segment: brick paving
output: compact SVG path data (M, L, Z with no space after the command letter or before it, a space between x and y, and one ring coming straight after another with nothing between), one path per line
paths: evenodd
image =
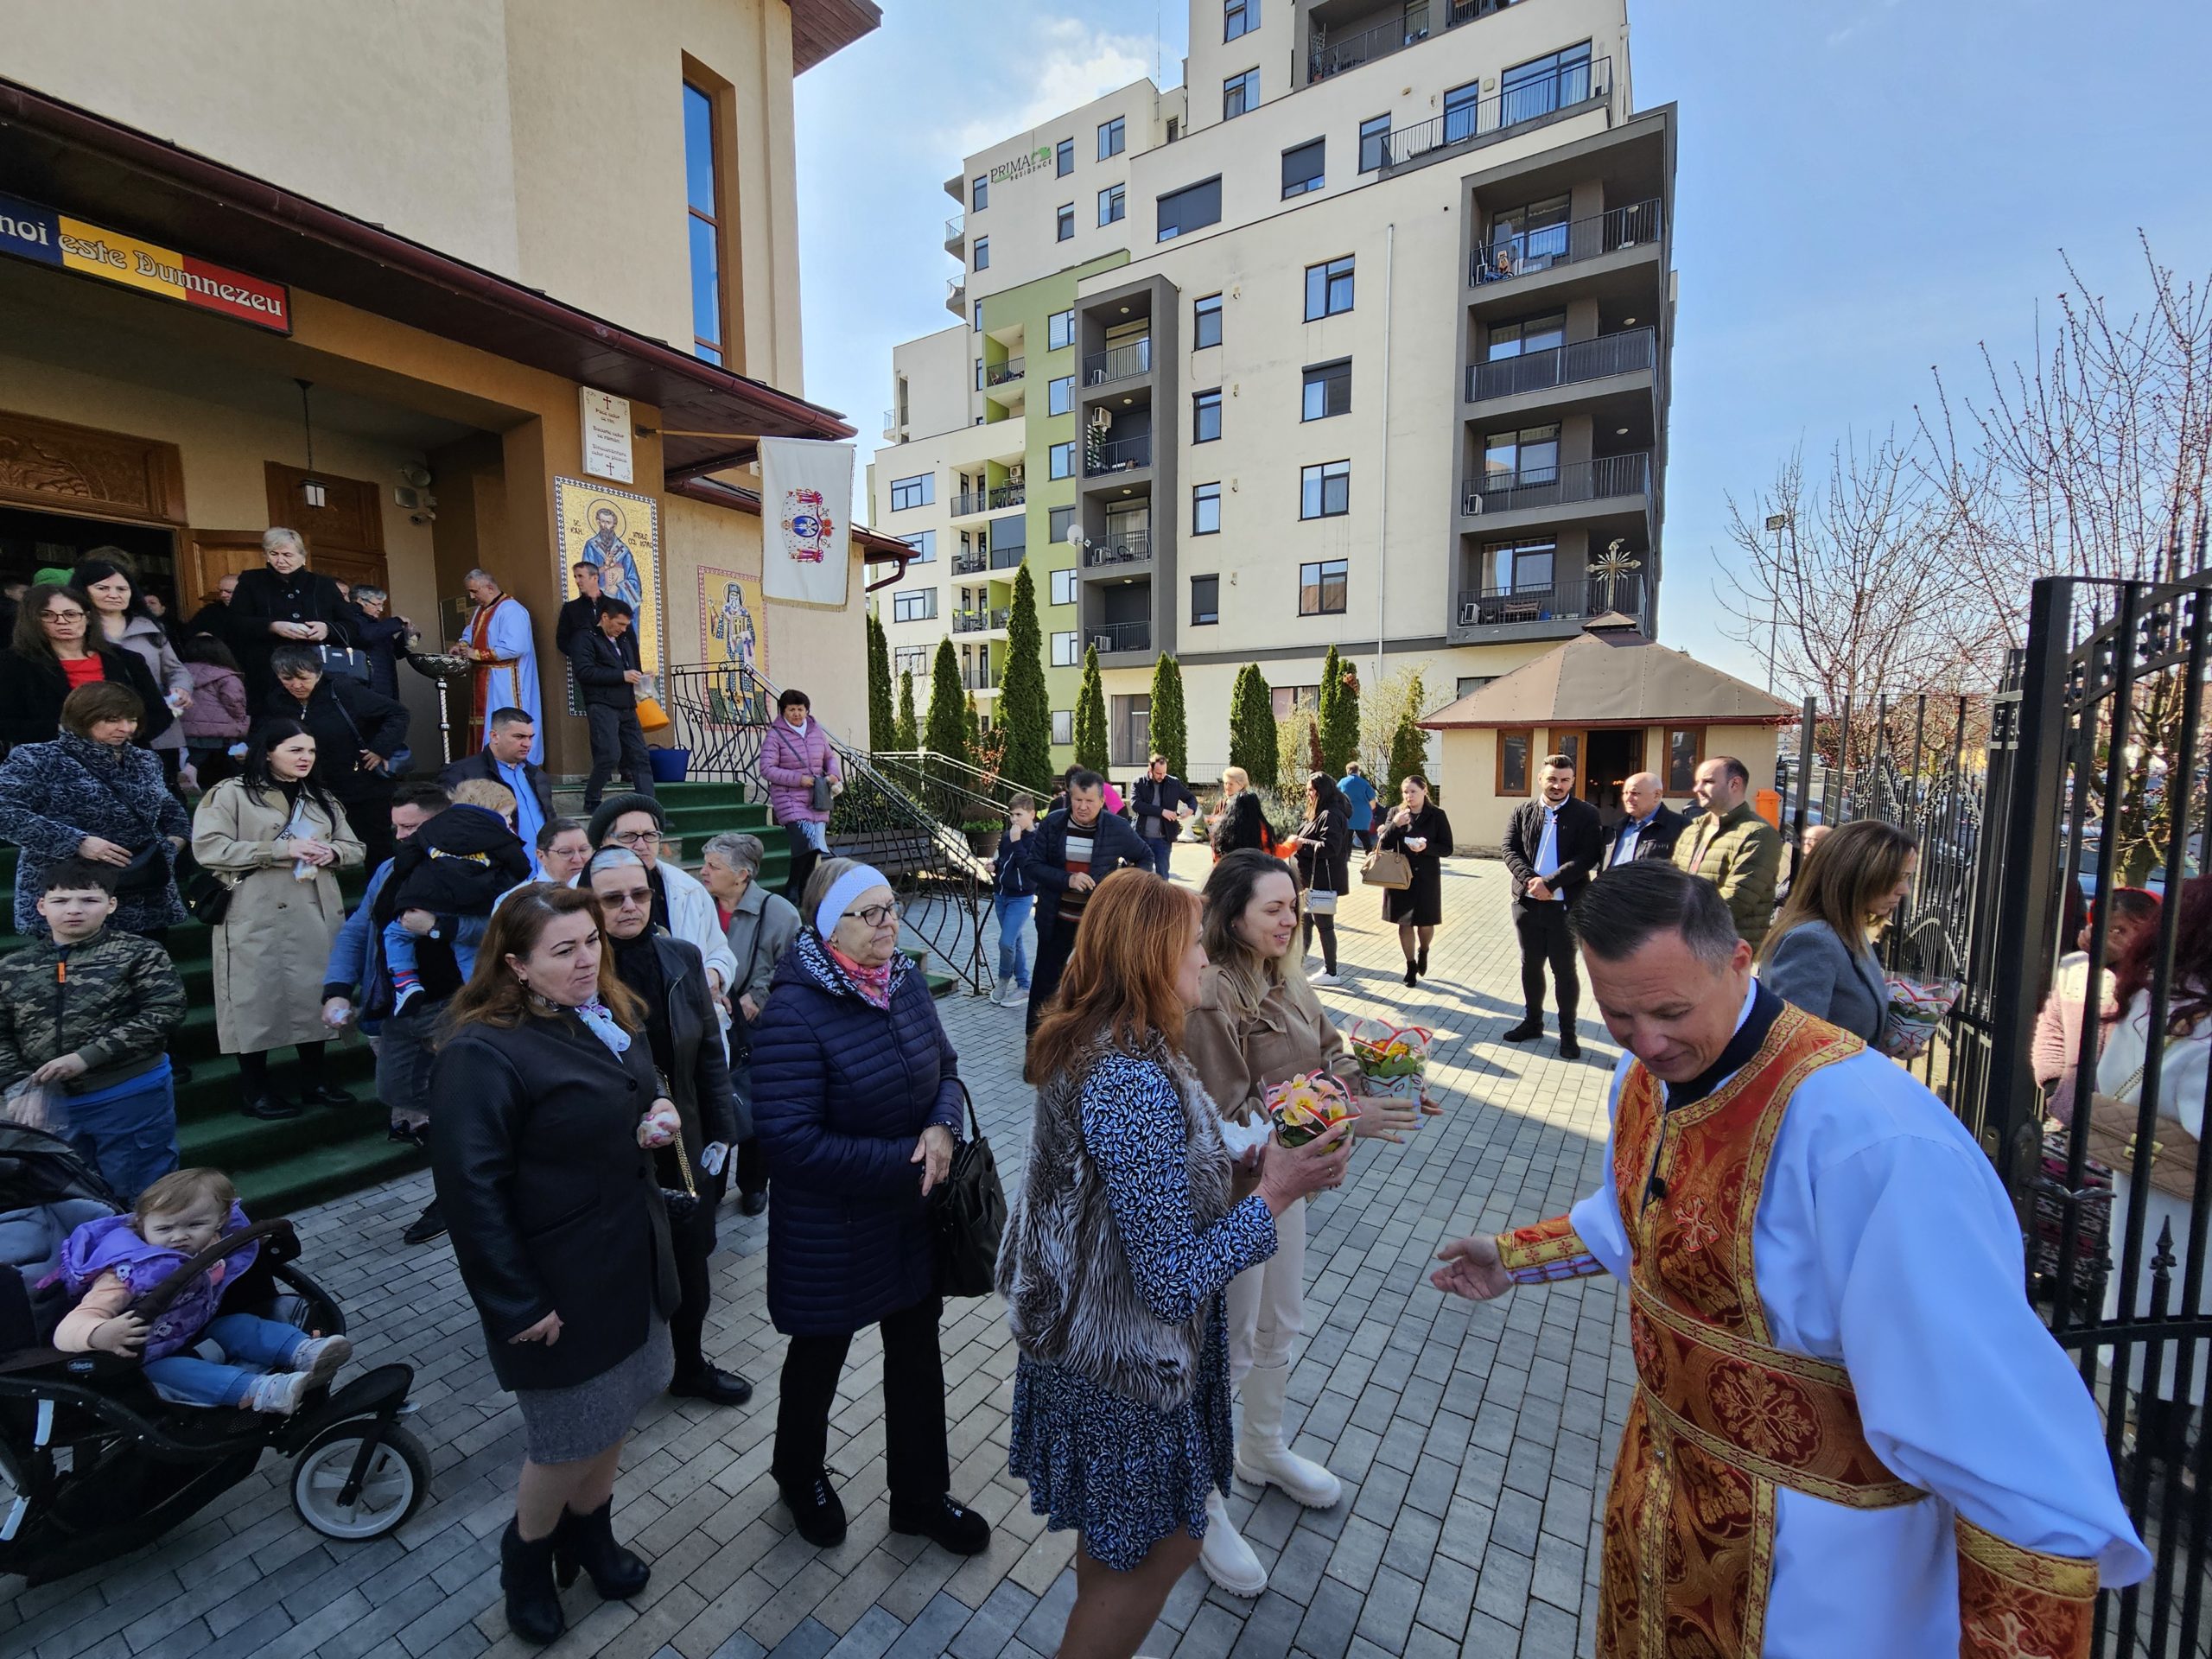
M1431 978L1408 991L1374 894L1351 897L1338 924L1348 984L1323 994L1341 1019L1368 1011L1457 1033L1432 1083L1448 1110L1402 1147L1363 1146L1344 1188L1315 1200L1307 1256L1307 1332L1290 1383L1298 1451L1326 1462L1344 1483L1344 1501L1323 1513L1239 1485L1230 1507L1272 1576L1256 1602L1230 1599L1194 1568L1172 1596L1145 1653L1182 1659L1376 1658L1556 1659L1592 1651L1599 1498L1632 1376L1619 1303L1608 1280L1572 1281L1479 1307L1440 1295L1425 1277L1441 1239L1560 1210L1598 1177L1611 1043L1586 1019L1580 1063L1494 1040L1518 1016L1517 963L1501 864L1450 861ZM616 1530L654 1562L652 1584L634 1603L599 1603L582 1582L565 1598L572 1628L551 1654L626 1659L1022 1659L1051 1655L1073 1591L1073 1533L1047 1534L1004 1465L1014 1351L996 1301L950 1303L943 1333L955 1494L995 1523L990 1550L967 1561L887 1529L880 1346L872 1331L857 1338L832 1420L831 1465L852 1521L843 1546L817 1553L792 1534L768 1475L780 1342L763 1314L766 1220L725 1217L708 1351L761 1386L745 1409L658 1401L641 1420L618 1491ZM365 1365L404 1359L417 1367L413 1421L436 1465L433 1497L397 1535L359 1546L323 1540L291 1512L287 1466L275 1459L162 1542L100 1571L33 1590L0 1580L0 1655L59 1659L169 1659L198 1653L446 1659L530 1652L504 1630L494 1561L521 1452L518 1412L492 1379L449 1249L402 1247L397 1236L429 1194L424 1173L303 1213L304 1262L344 1303ZM939 1004L1011 1191L1018 1177L1033 1096L1018 1078L1021 1016L969 996ZM1179 878L1202 877L1205 854L1184 849Z

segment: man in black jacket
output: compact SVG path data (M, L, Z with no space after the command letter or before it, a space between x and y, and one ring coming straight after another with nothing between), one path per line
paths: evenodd
M1108 875L1122 868L1153 870L1153 854L1125 819L1103 811L1104 780L1098 773L1083 769L1071 778L1068 804L1048 814L1036 832L1037 849L1028 865L1028 875L1039 897L1036 915L1039 954L1033 970L1025 1030L1033 1033L1045 1007L1053 995L1071 954L1090 893Z
M580 562L572 566L572 575L578 588L578 595L563 603L556 614L556 648L567 658L575 637L596 627L598 620L597 605L601 594L599 566Z
M1574 950L1567 925L1567 914L1600 862L1605 839L1597 810L1574 796L1575 765L1567 755L1548 756L1541 777L1541 798L1519 806L1510 822L1503 850L1512 877L1515 921L1521 952L1525 1018L1503 1036L1511 1043L1533 1040L1543 1033L1544 967L1550 966L1559 1013L1560 1054L1572 1060L1580 1054L1575 1030L1579 989Z
M551 786L543 769L526 759L536 741L536 726L528 711L512 707L494 709L487 715L485 748L452 761L439 775L439 781L449 791L471 777L500 784L514 793L517 802L515 831L526 847L535 847L541 827L554 818Z
M596 625L572 636L568 653L588 721L593 765L585 786L584 804L588 812L598 810L606 785L619 768L627 772L636 793L655 797L650 758L636 711L637 687L643 678L636 641L631 632L632 609L625 601L603 595L595 601Z
M1165 880L1170 877L1170 850L1185 823L1198 813L1198 802L1181 779L1171 775L1166 756L1153 754L1146 774L1134 783L1129 799L1131 815L1139 836L1153 854L1154 872Z
M264 715L297 721L315 738L317 767L327 787L339 802L365 850L365 868L372 870L394 852L395 840L390 819L395 783L391 760L405 747L410 716L404 704L378 694L359 680L324 673L318 647L308 645L285 645L273 651L269 662L277 684L263 706Z
M1602 868L1608 869L1639 860L1671 860L1675 845L1688 819L1663 805L1662 780L1654 773L1641 771L1627 779L1622 787L1623 819L1605 838Z

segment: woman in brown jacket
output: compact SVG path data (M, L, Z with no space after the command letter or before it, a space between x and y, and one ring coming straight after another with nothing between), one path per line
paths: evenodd
M1189 1058L1224 1117L1248 1124L1261 1119L1268 1087L1318 1069L1336 1074L1359 1109L1357 1134L1395 1141L1420 1126L1421 1109L1400 1098L1361 1096L1358 1069L1296 963L1300 920L1295 885L1284 861L1249 848L1223 855L1203 888L1202 939L1209 961L1185 1032ZM1254 1485L1275 1484L1304 1507L1327 1509L1340 1500L1341 1484L1325 1468L1288 1451L1283 1425L1291 1346L1301 1331L1305 1206L1299 1204L1277 1217L1278 1248L1273 1258L1230 1281L1226 1299L1232 1380L1243 1412L1236 1442L1236 1473ZM1233 1595L1256 1596L1267 1586L1266 1573L1217 1499L1211 1506L1200 1560L1211 1578Z

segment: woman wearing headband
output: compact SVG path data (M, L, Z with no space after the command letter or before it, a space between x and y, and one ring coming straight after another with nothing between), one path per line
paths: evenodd
M887 877L850 859L820 861L805 884L801 933L777 966L768 1001L753 1031L754 1126L777 1196L770 1211L766 1300L774 1328L787 1335L772 1471L804 1539L825 1549L844 1540L847 1519L826 1470L828 1418L851 1337L871 1323L881 1327L890 1530L929 1537L957 1554L976 1554L988 1545L988 1523L950 1498L935 1252L927 1197L945 1177L963 1116L956 1058L922 974L899 950L899 908Z

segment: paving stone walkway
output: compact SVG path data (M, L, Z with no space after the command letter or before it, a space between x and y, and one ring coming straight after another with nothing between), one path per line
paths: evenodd
M1586 1018L1581 1062L1494 1040L1518 1015L1517 964L1502 864L1450 861L1432 976L1410 991L1374 893L1350 897L1338 923L1348 982L1324 995L1340 1019L1367 1012L1456 1033L1432 1084L1449 1109L1404 1147L1363 1146L1344 1188L1316 1200L1307 1255L1307 1330L1290 1385L1299 1451L1325 1461L1344 1482L1344 1500L1325 1513L1239 1486L1230 1509L1272 1574L1270 1589L1254 1603L1226 1597L1194 1569L1172 1596L1146 1653L1185 1659L1378 1658L1556 1659L1592 1651L1598 1508L1632 1375L1619 1303L1608 1280L1576 1281L1478 1307L1435 1293L1426 1276L1440 1241L1559 1211L1598 1178L1611 1044ZM857 1338L832 1421L831 1463L852 1522L843 1546L817 1553L793 1535L768 1474L780 1342L762 1313L766 1224L726 1214L708 1350L761 1386L742 1410L663 1400L644 1414L618 1491L616 1530L653 1561L652 1584L635 1603L599 1603L582 1584L565 1600L572 1628L550 1654L622 1659L1024 1659L1052 1654L1073 1591L1073 1533L1048 1534L1005 1467L1014 1351L996 1301L950 1303L943 1332L955 1494L995 1523L990 1550L967 1561L887 1529L880 1350L873 1331ZM435 1496L397 1535L361 1546L327 1541L296 1519L276 1458L162 1542L99 1571L35 1590L0 1579L0 1656L64 1659L163 1659L190 1655L461 1659L531 1652L505 1631L495 1563L522 1449L518 1411L493 1382L449 1249L403 1247L397 1236L429 1195L423 1173L302 1214L303 1262L345 1305L365 1365L404 1359L416 1367L415 1430L434 1455ZM1033 1096L1019 1078L1021 1015L971 996L939 1004L1010 1190L1018 1179ZM1179 879L1203 878L1204 851L1185 849Z

